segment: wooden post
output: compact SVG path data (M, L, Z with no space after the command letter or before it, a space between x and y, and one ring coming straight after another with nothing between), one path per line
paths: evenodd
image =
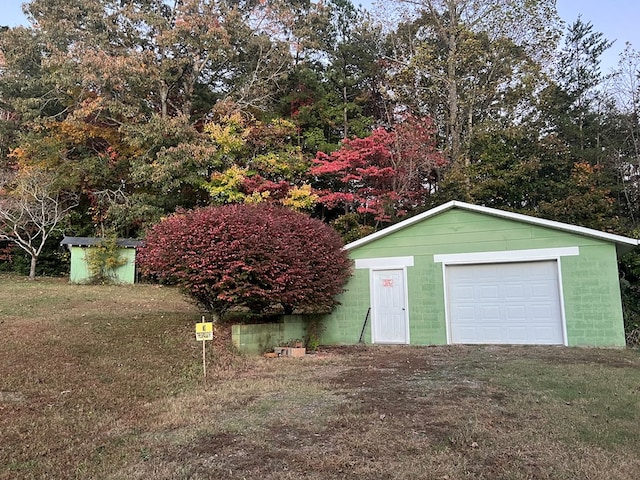
M205 346L206 342L204 339L202 342L202 348L203 368L203 375L206 380L206 348Z
M205 342L208 340L213 340L213 324L210 322L205 322L204 316L202 316L202 322L196 324L195 328L196 338L197 341L202 341L202 351L203 373L204 378L206 379L206 347Z

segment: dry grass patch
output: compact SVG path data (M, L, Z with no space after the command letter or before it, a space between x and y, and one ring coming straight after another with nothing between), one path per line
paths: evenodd
M26 282L10 277L0 277L0 479L45 478L119 479L341 479L346 478L379 479L563 479L586 478L636 479L640 464L637 452L640 445L640 356L639 351L524 347L336 347L303 359L267 359L236 356L229 347L228 331L218 332L215 345L209 345L209 378L205 384L201 378L200 345L194 341L193 326L200 314L173 289L141 285L133 287L72 286L57 280Z

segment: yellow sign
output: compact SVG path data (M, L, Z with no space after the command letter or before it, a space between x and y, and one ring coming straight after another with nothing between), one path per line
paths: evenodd
M198 341L213 340L213 322L205 322L201 323L196 323L196 340Z

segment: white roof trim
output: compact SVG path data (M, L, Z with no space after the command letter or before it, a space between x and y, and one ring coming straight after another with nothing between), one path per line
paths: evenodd
M404 257L384 257L360 259L355 259L355 269L394 269L414 266L414 256L406 256Z
M364 245L402 229L443 212L454 208L458 208L530 224L554 229L607 241L626 246L633 247L640 245L639 240L619 235L604 232L588 228L540 218L496 209L488 207L475 205L454 200L393 225L348 244L343 248L350 250Z
M443 263L446 265L462 265L488 263L497 263L528 262L546 260L555 260L565 256L579 256L579 247L575 246L573 247L547 248L537 249L475 252L448 254L435 254L433 257L435 263Z

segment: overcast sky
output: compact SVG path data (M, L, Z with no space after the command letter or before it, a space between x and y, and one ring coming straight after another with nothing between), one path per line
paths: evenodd
M583 21L592 23L595 30L603 33L608 40L615 40L615 45L603 56L603 71L615 67L619 55L623 50L626 42L630 42L635 49L640 49L640 0L557 0L557 6L560 16L568 23L573 23L581 13ZM1 0L0 13L0 24L9 26L26 25L26 20L21 10L22 0ZM372 4L374 0L357 0L353 2L368 7Z

